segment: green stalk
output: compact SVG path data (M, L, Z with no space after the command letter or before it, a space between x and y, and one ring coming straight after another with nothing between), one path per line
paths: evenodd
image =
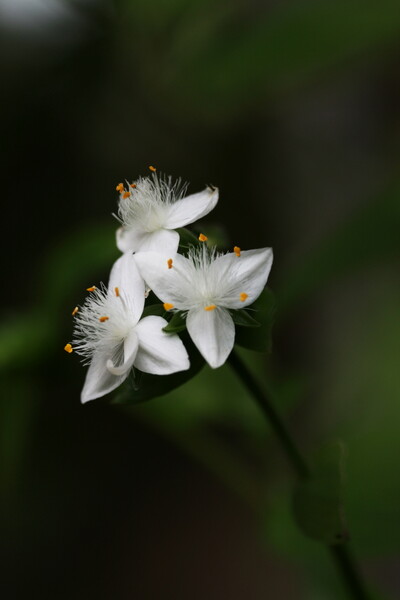
M308 478L311 474L308 465L276 410L271 400L237 353L233 351L227 360L239 378L251 394L267 420L279 441L289 463L292 467L299 479L303 480ZM336 565L343 582L347 588L350 597L354 600L371 600L360 572L346 545L331 545L327 546Z

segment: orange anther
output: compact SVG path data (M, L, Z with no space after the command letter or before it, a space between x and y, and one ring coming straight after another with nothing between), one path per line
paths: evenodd
M240 257L241 253L241 248L237 246L234 246L233 250L237 257Z
M199 241L204 242L208 240L208 237L201 233L200 233L198 237Z
M120 295L119 288L117 287L114 288L115 294L118 298Z
M72 316L75 316L77 313L79 309L77 306L73 309L72 314Z
M116 191L119 191L121 194L123 190L124 192L124 187L123 183L119 183L116 187Z
M109 317L107 316L103 316L99 318L99 321L102 323L107 322L105 321L109 320Z
M155 172L156 172L156 168L155 167L150 165L149 168L150 171Z
M243 303L248 297L248 294L247 294L243 292L240 295L240 299Z
M171 269L173 265L173 259L171 258L170 257L167 261L168 270L169 269Z
M72 345L69 343L67 343L64 348L64 350L68 353L72 353L73 351Z
M164 303L163 306L166 311L168 311L174 308L174 305L171 303Z
M136 188L137 187L135 183L131 183L130 186L132 189Z
M123 194L122 198L123 196L123 199L125 199L129 197L130 195L131 194L127 191Z
M204 308L205 311L211 311L217 308L218 307L214 304L210 304L212 305L209 305L205 307Z
M88 292L92 292L96 290L96 286L92 286L86 289Z

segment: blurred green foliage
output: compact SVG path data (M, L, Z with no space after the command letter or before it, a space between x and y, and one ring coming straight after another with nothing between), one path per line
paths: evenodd
M83 34L72 46L55 49L42 30L44 52L29 46L30 38L0 21L4 96L1 132L7 150L2 165L6 190L24 189L23 199L8 203L10 228L4 233L14 257L5 264L6 307L0 329L1 400L0 405L1 483L6 525L15 533L20 526L14 511L27 504L24 526L32 540L51 539L65 506L52 479L52 453L61 439L58 461L82 449L69 435L68 410L75 410L84 373L62 349L71 334L69 314L88 286L105 277L118 254L114 242L115 222L104 220L115 206L107 189L155 156L170 170L189 177L198 185L207 177L221 187L221 200L206 233L229 247L239 236L277 247L270 285L276 299L276 321L271 354L261 356L243 348L242 355L277 398L277 407L307 452L316 451L331 438L343 439L348 451L343 499L352 543L375 587L394 596L400 589L397 579L385 576L400 546L400 478L397 473L400 378L398 370L400 217L398 166L399 104L395 89L398 84L400 12L395 0L250 2L159 0L152 2L124 0L112 11L104 1L81 9ZM279 450L258 411L226 365L215 372L205 367L190 382L151 402L131 407L99 404L108 414L148 426L208 469L238 495L263 521L263 543L292 566L302 563L311 575L292 598L335 600L345 596L319 544L300 535L291 511L292 482ZM91 474L93 455L79 482L68 460L63 461L68 503L86 479L98 486ZM30 481L30 456L41 449L45 456L31 506L24 496ZM51 438L59 410L66 423ZM237 332L242 341L258 329ZM84 420L84 409L70 418ZM58 502L44 502L51 491Z

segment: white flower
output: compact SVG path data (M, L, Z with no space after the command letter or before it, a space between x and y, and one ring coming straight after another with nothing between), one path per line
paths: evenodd
M173 259L167 255L151 252L141 252L135 255L135 260L144 279L154 292L164 303L165 308L170 310L175 309L187 312L187 329L193 341L209 365L214 368L221 366L226 360L234 345L235 327L229 309L239 309L247 307L255 301L264 288L271 268L273 256L272 249L268 248L240 252L240 248L235 247L234 252L223 255L218 254L203 247L191 250L187 258L178 254Z
M155 172L149 177L141 178L125 190L123 183L117 186L120 196L118 214L122 227L117 230L117 246L121 252L134 251L161 251L173 255L177 252L179 241L179 234L174 230L192 223L208 214L215 206L218 200L218 189L209 187L201 192L183 197L187 186L182 186L179 181L173 185L171 179L160 177Z
M132 254L126 253L115 262L110 275L109 287L100 289L93 288L81 309L75 309L76 319L74 333L75 338L72 345L68 345L67 351L74 350L85 357L90 364L81 396L81 401L85 402L101 397L119 386L127 377L132 367L136 367L143 372L164 375L188 369L190 365L186 349L178 336L167 334L161 330L168 324L166 320L157 316L149 316L139 320L143 311L145 295L145 286L135 264Z

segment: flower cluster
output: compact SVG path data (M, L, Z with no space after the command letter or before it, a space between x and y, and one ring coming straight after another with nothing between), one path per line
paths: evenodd
M158 175L154 167L150 167L152 174L126 186L119 184L116 189L120 193L118 212L121 227L117 230L116 241L122 255L112 267L108 287L88 287L89 294L82 307L74 308L75 325L73 341L64 347L67 352L77 351L89 366L81 397L82 403L98 398L112 391L126 379L133 368L143 372L158 375L167 375L189 369L190 363L185 346L177 334L163 331L169 324L164 317L177 312L185 321L188 334L207 363L214 368L221 366L226 360L234 346L235 326L232 314L251 305L260 295L267 281L272 263L272 250L268 248L243 251L236 245L231 253L221 254L206 244L207 237L200 233L198 245L189 246L186 256L179 253L180 234L176 230L194 222L208 214L218 202L218 189L213 187L185 197L186 186ZM142 316L149 288L163 304L164 316Z

